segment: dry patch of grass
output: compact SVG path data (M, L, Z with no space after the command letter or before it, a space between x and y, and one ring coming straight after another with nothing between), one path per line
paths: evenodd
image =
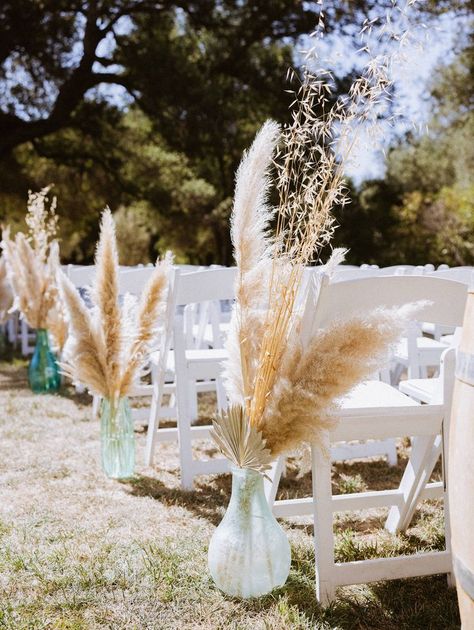
M444 575L340 589L338 600L323 610L314 598L314 554L310 519L301 518L283 522L292 544L293 564L287 585L264 598L245 602L225 597L214 586L207 572L207 546L211 533L222 517L230 492L229 476L210 476L199 479L194 493L181 491L176 444L159 445L153 471L142 466L145 434L137 431L137 475L127 484L107 480L100 471L98 422L90 420L89 398L65 391L59 396L34 397L27 388L25 365L17 361L13 364L0 364L0 628L15 630L58 629L201 629L268 630L324 628L369 629L459 628L455 592L447 587ZM337 559L342 561L443 548L442 507L435 502L424 503L408 533L393 537L382 530L385 510L338 514L336 520ZM402 473L407 445L400 445L400 465L392 469L382 460L341 464L334 467L334 489L340 493L397 484ZM311 492L309 475L297 480L297 461L292 461L281 487L281 496L296 496ZM202 416L209 415L210 400L203 399ZM212 445L203 442L201 452L208 453Z

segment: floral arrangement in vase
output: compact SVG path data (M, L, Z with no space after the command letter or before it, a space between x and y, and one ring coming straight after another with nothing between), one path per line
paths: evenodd
M65 374L88 388L91 393L101 398L101 450L103 471L111 478L130 478L134 472L135 453L133 423L128 395L143 370L156 337L159 318L165 306L172 259L169 253L163 261L157 263L137 303L131 296L125 296L121 306L119 299L119 264L114 222L110 209L103 211L99 241L95 259L96 271L91 293L92 309L88 309L79 293L62 271L59 275L59 284L68 316L71 336L61 366Z
M11 310L18 310L28 326L36 331L36 345L28 369L28 376L31 389L35 393L55 393L61 385L61 378L55 354L50 345L50 332L56 351L61 351L67 336L67 324L57 286L56 275L59 265L59 247L56 235L57 231L56 196L49 202L48 195L51 185L36 193L30 192L28 198L27 213L25 219L28 229L28 233L19 232L11 239L9 227L4 230L1 245L4 251L8 279L13 290L14 300Z
M230 505L209 546L209 569L218 587L231 596L250 597L265 594L286 581L290 566L290 549L286 535L275 520L264 496L262 479L278 456L309 443L318 443L323 433L336 423L338 401L358 383L378 370L386 360L391 347L397 342L416 306L406 305L394 310L379 309L339 322L324 330L312 330L311 315L316 307L317 290L306 290L305 268L318 260L322 248L329 243L334 229L333 206L347 203L344 180L344 168L363 122L376 120L380 102L384 100L391 84L388 74L392 58L372 57L345 97L335 98L332 74L318 69L318 77L307 68L294 100L291 123L283 128L268 120L258 133L249 151L245 153L237 172L231 224L231 234L237 270L236 298L227 341L228 358L225 368L225 387L231 407L216 417L211 434L218 448L232 463L233 481ZM329 275L344 258L345 250L336 250L323 270ZM277 194L278 203L274 209L266 203L272 183Z

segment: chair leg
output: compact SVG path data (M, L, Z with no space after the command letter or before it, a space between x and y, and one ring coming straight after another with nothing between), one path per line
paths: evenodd
M397 450L396 446L396 442L395 438L390 438L383 441L384 444L387 450L386 453L389 466L397 466L398 462Z
M91 415L92 413L92 420L94 420L98 419L99 415L100 406L101 398L100 396L94 395L93 398Z
M23 320L21 320L21 351L23 356L27 356L29 352L29 351L28 328L26 322Z
M184 378L176 381L177 420L179 443L179 452L181 475L181 488L192 490L194 485L192 444L191 429L191 419L189 415L189 403L188 398L189 386L189 382L184 382Z
M151 403L147 433L147 439L145 451L145 465L150 466L153 464L154 452L156 444L157 432L159 425L159 420L160 402L158 399L158 393L154 387Z
M198 394L197 390L196 381L192 380L194 381L189 381L189 395L188 399L189 403L189 417L191 421L197 420L199 416L198 407Z
M331 480L331 460L325 456L319 447L312 445L312 475L314 522L314 532L316 575L316 594L318 601L325 605L330 603L335 595L334 570L334 545ZM329 453L329 439L326 435L325 445Z
M403 503L401 507L397 506L392 506L385 524L385 529L392 533L398 532L407 528L413 516L421 492L428 481L436 462L437 457L439 457L439 451L441 440L440 436L421 436L413 439L411 454L401 481L399 488L403 493Z
M271 470L267 473L270 479L266 478L264 480L264 487L265 495L270 506L273 507L278 489L280 479L282 475L283 470L285 466L285 458L281 456L274 462L273 462Z

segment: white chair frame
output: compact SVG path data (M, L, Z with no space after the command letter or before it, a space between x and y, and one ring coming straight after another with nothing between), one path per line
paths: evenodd
M182 487L188 489L193 487L194 477L201 474L219 473L228 471L228 462L223 458L214 458L207 460L196 460L193 455L193 440L208 438L210 426L192 426L192 421L196 418L197 410L195 403L200 381L215 380L219 408L225 408L227 403L223 389L219 382L223 367L222 363L226 356L226 351L219 347L204 349L187 347L186 321L187 317L186 307L195 304L204 304L233 299L235 294L234 284L236 268L214 268L194 273L181 274L179 268L175 272L169 295L166 330L159 352L148 430L146 453L146 464L151 466L157 441L179 440L179 449ZM168 358L171 348L174 359L174 365L176 396L176 409L166 409L162 402L168 363ZM159 418L171 417L175 413L177 420L177 428L159 428Z
M278 459L273 470L273 482L266 485L267 498L276 516L287 516L313 514L316 557L316 594L319 601L327 603L333 600L337 586L442 573L451 573L451 561L447 494L445 482L427 483L441 451L447 452L451 399L454 376L455 353L453 349L447 349L442 358L440 385L429 404L422 405L402 394L398 395L399 405L384 407L351 407L350 402L342 407L339 414L340 420L334 431L325 434L322 447L312 445L313 497L283 501L275 501L280 475L284 465L284 458ZM392 533L408 527L419 500L443 496L445 506L446 550L393 558L383 558L336 564L334 556L333 512L378 507L391 507L385 527ZM335 319L382 305L389 306L424 299L433 301L425 305L422 315L428 320L446 325L459 326L462 320L467 291L464 284L425 277L405 276L399 277L374 278L330 284L326 277L322 281L311 329L323 328ZM410 458L398 489L331 496L331 463L323 453L334 441L377 438L393 438L407 435L413 438ZM390 387L384 383L380 387Z

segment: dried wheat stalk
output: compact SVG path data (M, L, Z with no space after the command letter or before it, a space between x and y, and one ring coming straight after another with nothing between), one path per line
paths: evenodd
M169 253L162 262L158 262L153 273L142 294L137 308L131 310L119 305L119 271L114 222L110 210L106 209L102 216L100 238L96 253L96 272L91 295L95 306L90 312L73 285L63 273L59 273L59 283L69 319L72 338L62 368L72 379L84 384L93 393L115 401L120 397L128 394L147 359L157 332L157 326L166 302L168 287L168 280L172 259Z

